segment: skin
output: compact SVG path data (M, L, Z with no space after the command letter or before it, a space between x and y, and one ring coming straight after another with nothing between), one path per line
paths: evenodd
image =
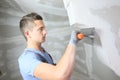
M75 55L76 54L75 45L71 44L68 44L68 45L63 55L60 60L57 64L58 65L53 65L45 63L41 63L37 65L34 71L34 76L43 80L69 80L70 77L72 73L74 67ZM35 25L35 28L34 26L32 30L27 30L25 31L25 35L27 39L27 47L29 48L33 48L37 50L43 51L42 47L41 49L41 45L44 41L45 43L45 40L47 32L44 24L42 20L36 20L34 21Z

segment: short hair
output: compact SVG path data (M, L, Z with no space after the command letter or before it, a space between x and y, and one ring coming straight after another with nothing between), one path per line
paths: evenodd
M35 20L43 20L43 18L38 14L34 12L30 13L22 17L21 21L20 19L20 24L19 25L21 33L22 33L26 40L27 40L24 34L24 31L27 29L32 29L35 24L34 23Z

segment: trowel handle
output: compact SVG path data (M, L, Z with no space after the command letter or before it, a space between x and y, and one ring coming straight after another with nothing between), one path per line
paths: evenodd
M77 34L77 39L80 40L84 38L85 37L84 34L80 33Z

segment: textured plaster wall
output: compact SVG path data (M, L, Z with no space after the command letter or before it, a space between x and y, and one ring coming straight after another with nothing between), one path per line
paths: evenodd
M81 67L84 65L80 63L76 65L79 65L79 67L76 66L75 70L79 70L81 71L77 71L79 76L85 76L83 77L79 77L78 79L83 80L119 80L120 78L120 62L119 64L120 58L120 41L119 43L120 36L119 32L120 28L120 23L119 25L120 18L119 13L120 15L120 0L64 0L65 7L67 11L69 18L70 25L77 23L76 26L80 28L87 28L94 27L95 29L95 39L94 37L93 45L91 44L87 44L87 48L89 46L93 47L92 51L93 51L92 53L85 47L85 49L78 52L78 56L79 55L84 51L84 56L85 54L86 59L84 59L85 63L84 64L86 64L85 67ZM86 73L80 73L84 70L88 70L87 71ZM86 46L86 41L84 40L83 42L84 46ZM79 58L78 62L82 61L80 59L82 58ZM86 69L80 69L80 67L85 68ZM76 73L74 77L73 75L73 80L76 75ZM86 40L89 41L91 40ZM80 57L82 57L81 55ZM77 77L76 79L77 80ZM89 79L86 79L87 78Z

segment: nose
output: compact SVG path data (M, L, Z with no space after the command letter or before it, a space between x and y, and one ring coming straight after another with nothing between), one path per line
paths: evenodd
M45 36L47 34L47 30L45 28L43 33L44 33Z

